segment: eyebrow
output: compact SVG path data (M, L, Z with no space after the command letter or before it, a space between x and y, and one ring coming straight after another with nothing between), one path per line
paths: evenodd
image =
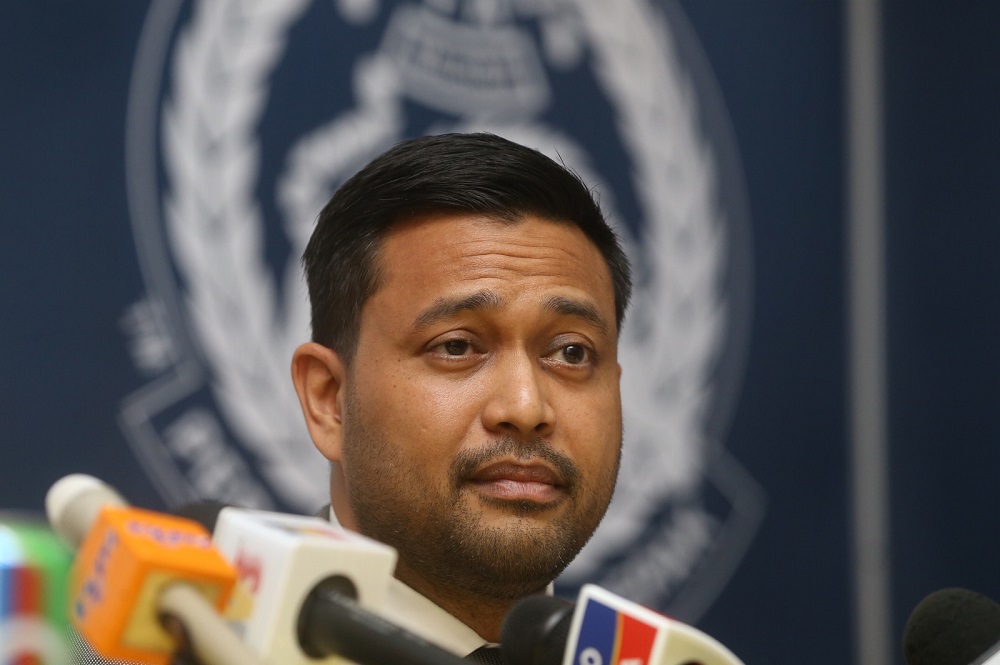
M492 310L499 309L503 303L502 298L492 290L482 290L471 295L462 297L440 299L420 313L413 325L414 330L420 330L436 323L453 317L462 311L485 310Z
M545 304L545 308L557 314L581 318L597 327L605 335L609 333L610 327L608 322L600 313L596 307L586 302L561 296L552 296Z
M438 300L419 314L413 325L413 330L419 330L451 318L464 311L495 310L502 307L503 299L493 290L482 290L468 296L452 298L443 298ZM610 327L609 323L600 313L596 307L586 302L562 296L553 296L544 303L544 309L559 315L577 317L592 324L604 334L608 334Z

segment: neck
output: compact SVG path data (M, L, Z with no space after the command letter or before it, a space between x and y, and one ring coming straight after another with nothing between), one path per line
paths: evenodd
M395 577L438 605L471 628L486 641L496 643L500 642L500 632L503 621L511 607L518 599L498 599L453 588L435 581L428 581L400 560L397 565Z

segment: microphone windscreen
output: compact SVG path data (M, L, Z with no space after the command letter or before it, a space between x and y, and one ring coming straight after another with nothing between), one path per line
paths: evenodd
M982 594L959 588L948 588L931 593L918 604L911 614L904 629L902 646L904 658L908 665L970 665L1000 640L1000 605Z
M72 474L60 478L48 491L45 500L46 513L52 529L74 549L79 547L103 507L111 505L116 506L126 506L127 502L111 487L93 476L82 474Z
M505 617L501 630L501 650L505 661L522 665L548 665L562 662L574 609L574 605L568 601L551 596L533 595L524 598L514 605Z

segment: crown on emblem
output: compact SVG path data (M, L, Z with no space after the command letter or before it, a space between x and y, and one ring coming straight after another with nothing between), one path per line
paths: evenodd
M482 115L484 108L496 115L521 117L535 114L547 106L551 96L545 70L531 35L512 21L457 20L430 6L409 6L398 8L389 21L380 50L397 67L404 90L413 98L428 107L445 113Z

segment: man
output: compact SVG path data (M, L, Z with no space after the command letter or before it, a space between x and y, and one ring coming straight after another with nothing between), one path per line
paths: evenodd
M489 134L456 134L411 140L387 151L344 184L323 210L303 258L312 309L313 341L297 348L291 365L294 382L314 444L331 463L331 506L337 522L398 549L397 584L387 610L392 619L461 655L498 640L502 619L513 603L525 595L543 592L585 544L603 516L615 487L622 437L617 338L631 289L628 261L590 193L574 174L537 152Z

